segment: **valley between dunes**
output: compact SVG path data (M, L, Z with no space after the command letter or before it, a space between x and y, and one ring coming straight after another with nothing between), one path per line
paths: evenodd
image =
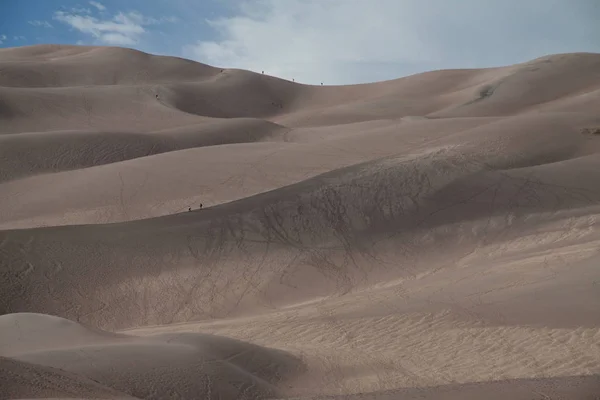
M521 64L494 68L432 71L384 82L343 86L304 85L261 74L113 47L40 45L0 50L0 399L58 398L145 399L596 399L600 392L600 54L580 53L551 55Z

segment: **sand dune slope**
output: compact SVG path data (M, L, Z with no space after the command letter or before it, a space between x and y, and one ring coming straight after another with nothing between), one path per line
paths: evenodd
M0 399L7 399L74 399L78 398L109 399L120 399L127 400L136 398L124 393L120 393L108 387L103 386L94 381L77 374L70 373L60 369L42 366L0 356Z
M209 79L219 73L221 69L179 58L157 56L134 50L114 47L71 46L51 45L42 45L40 46L27 46L15 48L0 49L0 63L2 67L0 78L0 86L11 87L34 88L63 87L103 85L124 85ZM90 74L90 69L95 72Z
M142 399L246 398L352 399L433 398L593 399L600 391L600 186L600 54L554 54L522 64L486 69L433 71L385 82L344 86L309 86L246 71L216 67L124 49L74 46L36 46L0 50L0 375L0 398L137 398Z
M212 121L202 124L162 130L145 134L129 132L68 131L23 133L18 135L10 135L0 136L0 157L1 163L0 182L40 174L91 167L190 148L228 144L255 142L265 140L279 141L287 130L279 125L262 120L241 118Z
M491 242L529 227L569 223L574 218L583 218L584 224L595 227L595 219L585 219L586 214L600 205L600 193L595 183L600 177L598 157L592 155L563 160L554 158L551 163L539 165L539 156L533 151L508 157L504 151L494 159L490 153L470 153L466 147L435 149L421 155L394 157L348 167L289 186L197 212L105 226L71 226L0 232L0 244L6 255L3 273L4 291L13 294L0 302L3 312L29 310L79 318L100 326L120 327L181 321L191 318L221 317L257 302L271 302L267 293L272 282L276 293L284 289L277 281L297 270L312 271L305 278L303 273L282 285L299 288L274 295L276 305L298 292L304 301L319 287L309 281L315 276L325 285L323 295L345 292L358 284L357 278L375 284L389 265L410 262L403 254L386 254L388 245L405 248L419 258L438 248L439 257L446 257L444 246L466 253L474 251L482 241ZM416 272L405 267L391 271L394 277ZM494 164L504 166L508 163L515 165L512 169L494 170ZM419 261L426 270L438 268L426 262ZM80 301L94 291L93 302ZM45 287L52 280L52 290Z
M113 163L104 166L11 181L2 185L6 197L0 200L0 226L21 228L34 226L112 222L166 215L200 205L212 206L298 182L328 171L384 157L417 154L434 147L461 146L465 153L474 149L484 169L490 167L503 169L542 164L592 154L600 149L600 141L591 135L581 134L581 130L600 123L596 115L555 113L526 115L502 119L458 119L447 122L438 120L400 121L381 121L372 126L356 124L335 128L285 130L278 126L240 120L200 127L196 131L183 129L161 133L144 140L134 140L141 135L92 135L88 141L83 134L63 145L27 147L26 137L12 141L22 143L21 147L7 146L5 164L7 173L20 174L74 168L78 163L97 164ZM240 142L260 140L261 143L233 144L174 151L182 147L218 143L216 138ZM150 157L141 157L144 151L157 153L169 149L173 151ZM139 157L126 162L114 162L132 156ZM120 142L130 146L112 146ZM73 194L65 197L61 193Z
M477 399L481 398L502 400L508 398L516 400L545 399L570 399L593 400L598 397L595 393L600 385L600 377L596 376L573 377L540 379L509 380L495 382L458 385L451 385L413 389L406 389L353 395L333 396L323 396L295 398L289 400L388 400L404 399L409 400L415 399L424 400L444 400Z
M0 133L12 133L21 131L64 130L85 124L89 128L106 129L117 124L127 124L143 131L151 129L148 118L151 114L155 126L185 125L207 118L253 117L270 119L287 126L327 125L351 121L355 122L411 115L428 115L440 117L471 116L505 116L565 97L580 95L598 86L599 55L582 53L552 56L517 66L485 70L435 71L381 83L334 87L322 87L301 85L259 74L238 70L217 69L188 61L152 56L120 49L59 47L53 50L59 54L54 60L51 49L45 49L46 61L26 57L27 51L5 50L8 69L34 68L36 74L20 74L18 79L9 74L3 79L8 82L0 85L0 113L5 121ZM68 74L69 68L81 68L81 64L102 60L92 71L98 71L78 78L81 74ZM141 66L137 63L119 63L124 57L151 61ZM109 82L104 78L105 74L126 76ZM81 86L80 79L92 79L87 86ZM58 66L49 70L45 65L60 62ZM36 81L54 82L51 88ZM24 55L11 59L11 52ZM158 72L165 69L166 78ZM68 56L61 56L62 52L70 52ZM115 65L125 65L117 70ZM142 75L139 79L128 77Z
M26 135L9 136L15 145L6 147L4 166L7 174L45 172L74 168L77 162L112 165L14 180L1 186L6 196L0 200L0 224L5 227L29 227L33 226L113 222L172 214L203 203L208 206L235 200L297 182L327 171L378 158L422 149L436 142L447 142L444 136L490 122L485 119L461 119L442 123L437 120L407 121L379 121L373 126L356 125L339 128L281 130L279 126L256 120L233 119L215 123L160 132L145 141L143 135L92 135L88 141L82 134L76 137L80 140L62 141L57 147L28 145ZM228 140L235 143L207 148L196 148L123 162L113 162L130 155L142 155L141 150L159 151L169 147L226 144ZM281 139L287 143L267 143L235 144L244 141L277 141ZM127 147L111 147L117 140L132 145ZM153 148L148 145L157 141L162 145ZM363 135L364 128L369 130L369 135ZM52 139L38 142L48 144ZM573 139L584 139L574 134ZM65 197L61 193L73 193Z
M289 374L302 372L303 366L300 360L281 351L268 349L230 339L200 334L167 334L142 338L87 329L71 321L39 314L8 314L0 317L0 327L8 337L4 337L0 353L10 357L5 363L23 362L18 365L26 371L53 371L47 368L59 368L67 372L66 377L75 374L93 381L136 397L152 399L161 399L166 397L189 398L253 398L277 395L277 387ZM26 367L33 364L41 367Z
M496 77L476 87L478 97L458 106L454 105L449 108L430 114L437 117L506 115L538 109L549 103L586 95L600 88L600 58L597 54L585 53L556 55L544 57L507 69L500 70Z

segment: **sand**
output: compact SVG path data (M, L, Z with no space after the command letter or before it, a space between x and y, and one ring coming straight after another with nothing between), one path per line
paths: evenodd
M163 399L596 399L600 392L600 116L600 54L579 53L551 55L521 64L496 68L433 71L384 82L344 86L303 85L270 76L118 48L47 45L0 50L0 399L50 398Z

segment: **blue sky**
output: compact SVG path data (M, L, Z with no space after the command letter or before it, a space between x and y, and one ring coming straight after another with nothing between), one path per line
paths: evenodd
M0 48L44 43L123 46L152 53L185 57L216 66L248 69L307 83L347 84L384 80L433 69L488 67L522 62L548 54L583 51L600 52L600 0L256 0L17 0L0 0Z
M108 45L136 48L148 52L180 56L185 39L189 36L209 38L215 34L205 20L229 15L227 2L216 0L185 1L173 0L102 0L98 1L52 0L8 0L0 6L0 38L5 37L0 47L10 47L44 43L63 44Z

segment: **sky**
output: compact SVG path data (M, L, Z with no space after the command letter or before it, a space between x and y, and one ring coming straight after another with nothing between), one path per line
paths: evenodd
M128 47L155 54L183 57L222 68L240 68L310 84L348 84L381 81L435 69L492 67L522 62L550 54L573 52L600 52L600 0L101 0L97 1L53 0L0 0L0 48L40 44L72 44Z

